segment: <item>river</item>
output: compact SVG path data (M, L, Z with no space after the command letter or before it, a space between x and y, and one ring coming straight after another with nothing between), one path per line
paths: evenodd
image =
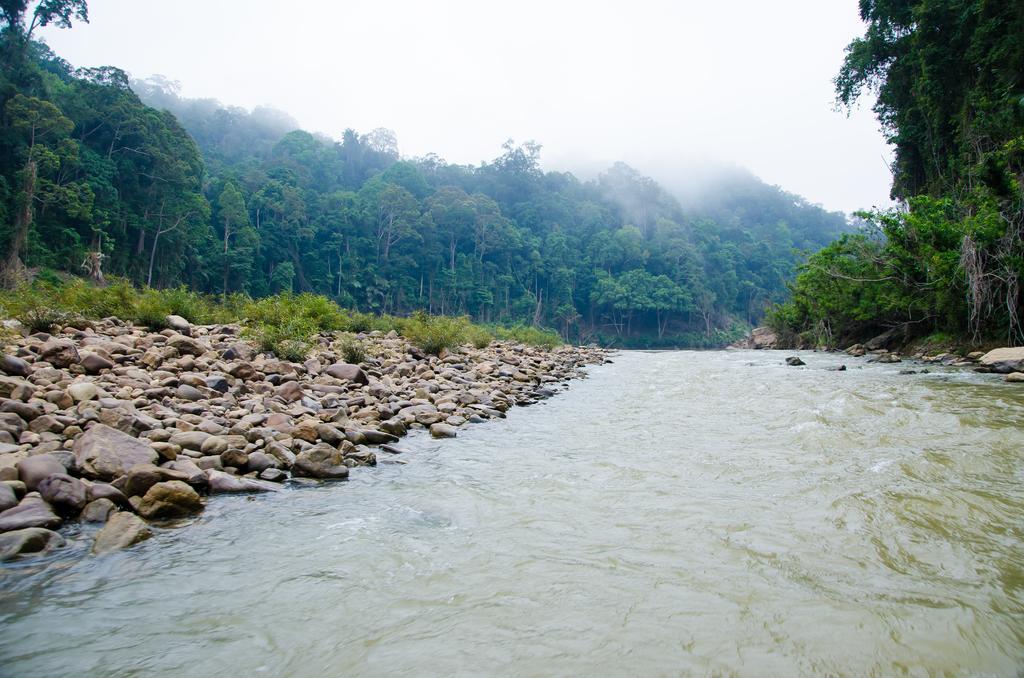
M1018 675L1024 665L1024 386L961 370L934 367L930 374L898 374L912 364L877 365L835 354L801 353L807 367L787 367L778 352L622 352L552 399L439 442L418 434L403 441L402 461L354 471L349 482L254 497L216 497L193 526L161 532L137 547L100 558L69 558L67 553L8 565L0 574L0 675L211 675L670 675L933 674ZM69 548L88 548L86 534ZM847 372L828 371L845 361Z

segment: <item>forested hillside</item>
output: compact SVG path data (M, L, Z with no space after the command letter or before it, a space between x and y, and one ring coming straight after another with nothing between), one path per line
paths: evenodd
M862 93L876 94L874 110L895 152L892 195L906 204L905 208L862 215L870 225L863 232L842 237L809 259L795 283L793 300L773 313L773 326L803 343L843 345L895 327L907 339L935 333L954 339L1019 343L1024 341L1024 297L1020 294L1024 267L1024 3L983 0L920 0L914 3L861 0L861 15L868 30L849 45L844 65L835 81L838 102L853 107Z
M179 97L174 84L161 78L133 82L118 68L75 69L31 36L32 16L17 15L16 3L4 12L0 147L0 203L7 253L3 271L6 284L52 271L122 277L153 287L187 286L206 292L260 296L286 291L324 293L348 308L401 315L419 309L441 314L468 314L484 322L535 324L555 328L568 339L630 345L719 345L762 317L766 306L786 299L786 285L804 251L821 247L848 228L845 219L742 173L724 182L709 200L682 205L661 186L624 164L615 164L593 182L541 169L539 144L507 142L494 160L477 166L451 165L437 156L402 158L394 134L381 128L365 134L347 129L340 141L302 131L289 116L266 107L250 111ZM38 4L62 24L85 19L85 3L70 1Z

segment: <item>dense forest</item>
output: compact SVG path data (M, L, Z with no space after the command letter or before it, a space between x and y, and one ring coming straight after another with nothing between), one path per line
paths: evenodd
M795 282L793 300L774 311L771 324L803 344L840 346L892 329L909 339L935 334L948 339L1019 344L1024 340L1024 297L1020 294L1024 268L1024 3L999 0L860 0L861 16L868 26L865 34L851 43L835 83L839 105L852 107L864 91L876 94L874 110L894 150L892 196L904 203L899 209L862 214L868 225L861 232L845 235L808 259Z
M2 272L7 286L34 276L82 275L127 278L138 286L171 287L182 285L209 293L261 296L288 291L325 294L347 308L402 315L419 309L438 314L467 314L482 322L531 324L557 329L566 339L638 346L721 345L761 319L767 307L787 298L787 283L802 257L850 229L844 215L827 211L738 171L703 201L684 205L651 179L620 162L592 181L541 169L539 144L507 142L494 160L475 166L453 165L436 156L402 157L392 131L345 131L340 141L302 131L288 115L264 107L251 111L180 97L175 83L161 77L135 81L117 67L74 68L37 39L33 32L48 23L65 27L88 18L85 0L1 3L3 67L0 77L0 219L7 250Z

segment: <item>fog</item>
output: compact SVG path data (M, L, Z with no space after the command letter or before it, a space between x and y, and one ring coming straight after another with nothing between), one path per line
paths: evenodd
M506 138L541 142L545 169L573 171L586 178L620 159L672 186L693 185L736 165L826 208L848 211L888 203L890 154L867 101L850 115L834 110L832 82L849 41L863 32L855 0L739 0L727 3L667 2L521 2L503 4L464 1L406 2L284 3L274 0L157 2L137 0L89 0L90 22L65 31L49 27L41 33L56 52L76 66L116 65L141 79L157 73L180 82L182 96L215 98L228 105L267 105L287 111L306 129L339 138L347 126L364 132L381 126L395 130L403 155L418 156L433 152L452 162L475 163L497 157Z

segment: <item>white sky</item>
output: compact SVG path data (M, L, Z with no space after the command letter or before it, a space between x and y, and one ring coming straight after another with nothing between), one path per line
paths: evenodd
M273 0L89 0L90 22L65 31L49 28L42 34L54 50L76 66L116 65L139 77L160 74L182 82L182 94L249 108L264 103L291 113L304 128L339 138L346 126L365 132L379 126L395 129L403 155L435 153L452 162L475 163L496 157L505 138L540 141L545 168L589 172L620 159L669 182L674 168L689 172L695 163L737 164L749 168L763 179L832 209L851 210L888 203L889 155L866 98L851 117L833 110L832 82L849 40L863 33L855 0L607 1L520 0L502 3L483 0L291 2Z

